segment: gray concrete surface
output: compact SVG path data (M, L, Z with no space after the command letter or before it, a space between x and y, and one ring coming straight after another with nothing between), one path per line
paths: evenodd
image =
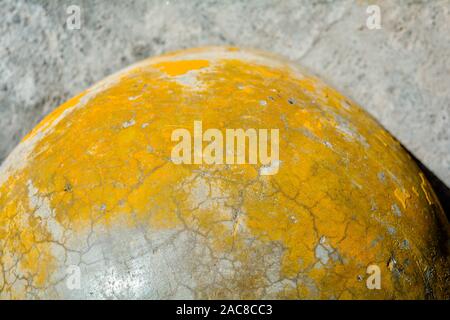
M45 115L69 97L81 91L107 75L143 58L176 49L198 46L227 44L261 49L278 53L298 62L360 104L373 115L390 131L420 160L450 187L450 0L416 1L300 1L269 1L265 0L239 1L172 0L168 1L128 1L94 0L46 1L0 0L0 161L4 159L21 138ZM66 8L73 3L81 7L81 30L68 30L65 23L67 18ZM375 3L381 7L381 29L371 30L366 27L366 7Z

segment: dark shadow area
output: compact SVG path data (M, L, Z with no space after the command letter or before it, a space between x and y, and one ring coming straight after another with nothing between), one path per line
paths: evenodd
M432 186L443 208L448 220L450 220L450 188L432 172L419 160L407 149L403 145L403 147L415 161L423 172Z

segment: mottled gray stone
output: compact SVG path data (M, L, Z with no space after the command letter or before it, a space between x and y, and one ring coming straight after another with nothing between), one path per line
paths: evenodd
M39 1L5 0L0 5L0 160L4 159L21 138L46 114L65 100L93 84L107 75L143 58L171 50L196 46L229 44L266 50L281 54L300 63L363 106L403 143L407 148L450 186L450 36L450 0L422 1L278 1L255 0L251 1L206 1L202 0L138 1ZM366 27L367 5L376 3L380 4L382 16L382 29L370 30ZM67 17L66 9L71 3L81 6L82 22L80 30L67 30L65 23Z

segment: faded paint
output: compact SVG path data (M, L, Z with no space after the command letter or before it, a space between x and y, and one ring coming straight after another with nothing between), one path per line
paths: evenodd
M431 188L423 175L396 140L355 104L317 79L284 61L269 55L231 48L207 48L177 52L144 61L114 76L67 102L46 118L22 141L0 169L0 297L5 298L113 298L117 297L150 298L448 298L448 260L439 241L448 237L448 223ZM277 175L261 176L260 171L270 169L256 165L175 165L170 160L172 129L187 127L198 119L213 128L280 128L280 165ZM383 274L382 290L368 290L359 277L371 263L379 265ZM82 290L75 292L64 287L65 269L74 263L82 268ZM179 80L188 75L196 80L184 82Z

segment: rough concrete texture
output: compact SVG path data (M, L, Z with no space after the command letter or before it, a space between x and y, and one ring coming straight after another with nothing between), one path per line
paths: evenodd
M236 1L173 0L169 1L33 1L3 0L0 7L0 126L0 159L4 159L21 138L46 114L65 100L109 74L143 58L176 49L207 45L234 45L261 49L281 54L301 64L360 104L373 115L442 180L450 186L450 85L450 0L422 1L268 1L264 0ZM368 4L377 4L381 7L382 29L370 31L366 26ZM72 4L81 6L81 30L68 30L65 23L67 18L66 8Z

